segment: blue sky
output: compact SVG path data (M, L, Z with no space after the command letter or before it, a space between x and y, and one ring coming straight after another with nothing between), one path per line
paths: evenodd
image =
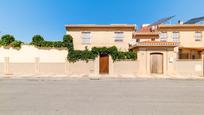
M26 42L30 42L34 34L40 34L45 37L46 40L61 40L63 35L65 34L65 30L64 25L69 24L124 24L135 24L139 26L144 23L151 23L161 18L173 15L177 15L172 21L172 23L176 22L180 19L185 21L193 17L204 16L204 0L0 0L0 36L8 33L14 35L16 39L21 40Z

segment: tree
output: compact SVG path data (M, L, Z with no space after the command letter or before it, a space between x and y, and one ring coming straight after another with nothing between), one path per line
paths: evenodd
M32 40L31 44L39 46L43 43L41 42L44 42L44 38L40 35L34 35L32 39Z
M24 42L18 41L14 41L11 43L11 47L18 49L20 49L21 48L21 44Z
M15 40L14 36L7 34L5 35L4 35L1 37L2 45L7 46L11 44L11 43L15 41Z
M67 47L69 51L72 50L73 50L73 37L70 35L64 35L63 39L63 43L65 47Z
M72 43L73 41L73 37L70 35L64 35L63 40L64 43Z

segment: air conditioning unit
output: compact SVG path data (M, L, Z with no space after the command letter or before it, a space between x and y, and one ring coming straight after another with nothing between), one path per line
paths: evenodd
M133 39L131 41L130 39L129 45L132 46L136 45L136 41L137 40Z

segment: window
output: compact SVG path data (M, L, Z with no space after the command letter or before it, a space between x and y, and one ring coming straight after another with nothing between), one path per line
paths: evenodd
M114 39L115 37L115 42L122 42L124 38L124 32L115 32L115 36Z
M91 38L90 34L92 33L88 32L82 32L82 44L90 44L90 40Z
M166 42L168 37L167 32L163 32L161 33L160 34L160 41L162 42Z
M202 39L202 33L200 32L195 32L195 41L201 41Z
M179 56L179 59L202 59L202 52L201 51L193 50L187 50L183 51L182 49L179 49L179 54L178 52Z
M180 42L179 38L180 38L179 32L173 32L172 35L173 41L176 42Z

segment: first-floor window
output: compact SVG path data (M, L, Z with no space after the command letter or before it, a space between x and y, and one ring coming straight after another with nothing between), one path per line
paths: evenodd
M115 37L114 35L115 41L116 42L122 42L124 38L124 32L115 32Z
M90 44L91 43L90 39L91 41L91 33L89 32L82 32L82 44Z
M195 32L195 41L201 41L202 39L202 33L200 32Z
M168 36L167 32L164 32L160 33L160 41L162 42L166 42L168 37Z
M180 38L179 32L173 32L172 35L173 41L176 42L180 42L179 38Z

